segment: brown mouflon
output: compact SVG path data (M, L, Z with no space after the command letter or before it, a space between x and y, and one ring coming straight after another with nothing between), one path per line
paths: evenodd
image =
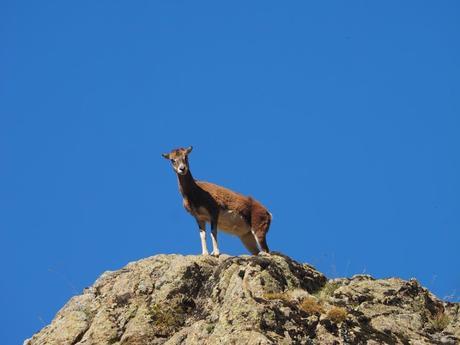
M193 178L189 168L188 155L193 150L191 146L187 148L178 148L162 156L171 161L173 168L177 175L180 191L183 197L183 204L185 208L196 220L199 228L203 255L209 254L206 243L206 222L210 223L213 249L212 255L219 255L217 240L217 229L238 236L246 248L253 254L270 252L266 241L266 237L272 218L270 213L261 203L250 197L244 196L228 189L208 182L198 181Z

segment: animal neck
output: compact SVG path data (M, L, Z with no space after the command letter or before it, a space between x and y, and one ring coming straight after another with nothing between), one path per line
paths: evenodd
M184 197L189 197L192 192L197 188L197 185L189 169L188 169L187 173L184 175L177 174L179 184L179 188L181 193Z

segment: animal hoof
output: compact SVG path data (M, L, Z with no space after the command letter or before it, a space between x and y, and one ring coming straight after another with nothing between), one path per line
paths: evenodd
M261 251L257 254L260 256L270 256L270 253L269 252Z
M209 252L203 252L202 255L205 256L209 256Z
M220 255L220 252L212 252L211 255L217 257L221 256Z

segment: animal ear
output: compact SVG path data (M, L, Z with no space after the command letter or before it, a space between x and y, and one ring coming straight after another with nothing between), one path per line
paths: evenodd
M170 159L170 155L167 153L163 153L162 155L164 158L169 160Z
M192 151L193 147L192 146L188 146L190 147L186 148L186 153L188 154Z

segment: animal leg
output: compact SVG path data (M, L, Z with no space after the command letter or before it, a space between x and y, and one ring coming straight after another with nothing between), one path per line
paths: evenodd
M259 253L259 250L256 239L252 232L249 232L244 235L240 236L240 239L244 245L251 254L256 255Z
M206 242L206 223L203 221L197 219L197 223L199 227L200 233L201 242L202 250L202 255L209 255Z
M255 236L260 247L263 253L269 253L269 249L266 240L266 232L259 231L259 232L255 234Z
M269 253L269 250L266 239L266 235L270 226L271 220L271 215L266 211L258 208L254 208L252 213L251 226L252 232L262 252Z
M217 236L217 219L213 221L211 223L211 234L213 249L212 255L217 256L221 255L218 247Z

